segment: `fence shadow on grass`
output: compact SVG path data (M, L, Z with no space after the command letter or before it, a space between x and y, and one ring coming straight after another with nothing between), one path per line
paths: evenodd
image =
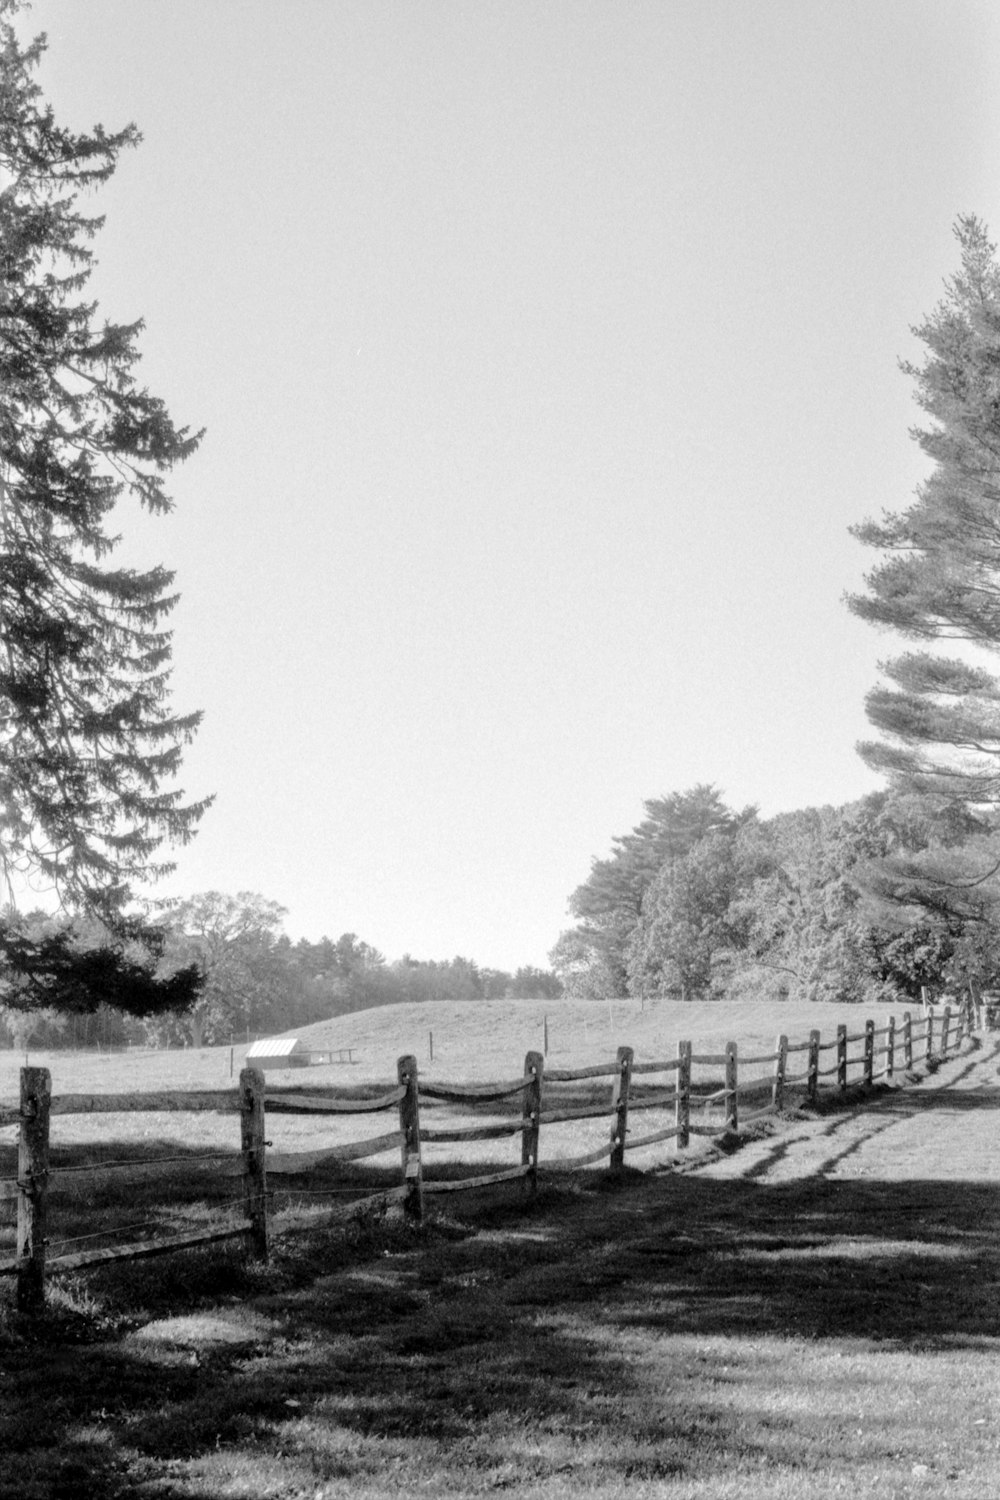
M994 1186L982 1182L810 1180L779 1186L685 1176L652 1178L629 1172L618 1186L601 1173L571 1184L543 1183L536 1208L485 1206L462 1228L453 1221L348 1260L335 1273L300 1287L261 1288L250 1320L233 1298L221 1306L229 1334L218 1336L219 1307L199 1326L197 1293L157 1340L143 1332L85 1347L10 1344L4 1352L6 1429L0 1441L57 1495L126 1494L136 1476L194 1462L204 1483L226 1481L228 1494L257 1499L272 1468L286 1486L330 1476L364 1480L398 1459L415 1479L447 1449L513 1486L586 1464L589 1485L624 1472L646 1480L721 1472L736 1452L774 1462L795 1435L765 1421L753 1432L706 1395L733 1382L733 1351L778 1341L841 1341L863 1348L975 1351L999 1339L1000 1206Z

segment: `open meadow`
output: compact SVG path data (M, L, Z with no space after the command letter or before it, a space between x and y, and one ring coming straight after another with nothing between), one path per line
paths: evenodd
M643 1006L639 1001L588 1002L564 1000L486 1000L392 1005L355 1012L290 1032L316 1051L352 1048L355 1062L316 1067L305 1074L290 1069L274 1077L336 1087L394 1080L398 1057L415 1054L422 1078L472 1082L519 1076L527 1050L542 1050L547 1017L549 1044L547 1065L570 1069L613 1060L618 1045L631 1045L638 1060L673 1059L679 1039L691 1040L697 1051L720 1051L727 1040L736 1040L743 1054L769 1053L779 1032L804 1042L813 1027L832 1037L838 1023L861 1027L868 1012L859 1007L825 1004L654 1001ZM27 1061L52 1070L54 1092L224 1088L243 1066L247 1045L171 1050L139 1050L102 1054L28 1050ZM13 1097L25 1053L0 1050L0 1098ZM881 1026L890 1008L881 1007L872 1012Z
M548 1030L547 1068L571 1069L613 1062L618 1045L633 1046L637 1062L674 1060L679 1039L691 1041L696 1052L718 1053L733 1039L744 1057L769 1055L780 1032L793 1043L806 1041L812 1027L831 1040L840 1022L862 1031L865 1017L859 1007L799 1004L669 1003L496 1000L395 1005L355 1012L293 1033L314 1051L351 1050L354 1062L267 1071L268 1084L374 1092L395 1080L398 1057L414 1054L422 1082L479 1083L520 1078L528 1050L542 1051ZM28 1051L28 1062L51 1069L53 1093L149 1093L171 1090L213 1090L235 1087L248 1049L245 1043L231 1047L91 1053ZM62 1117L53 1124L53 1144L110 1146L114 1143L166 1142L188 1149L235 1149L239 1130L233 1119L208 1113L182 1115L163 1113ZM359 1138L357 1121L286 1115L268 1120L276 1149L307 1150ZM607 1135L607 1123L582 1122L549 1130L542 1145L542 1158L577 1154L596 1148ZM0 1101L16 1099L24 1053L0 1051ZM463 1160L482 1163L496 1154L496 1146L464 1145ZM770 1076L769 1063L740 1069L741 1082ZM635 1165L652 1166L664 1156L664 1149L633 1160ZM456 1156L453 1148L428 1152L428 1161ZM590 1096L610 1095L609 1081L591 1088ZM366 1133L377 1134L387 1127L376 1124ZM875 1018L881 1027L888 1011Z

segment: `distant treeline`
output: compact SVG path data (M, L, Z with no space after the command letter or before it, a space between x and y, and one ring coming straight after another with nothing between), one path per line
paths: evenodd
M0 1003L0 1046L107 1048L135 1045L214 1045L287 1031L356 1010L401 1002L559 997L563 984L553 972L525 965L512 972L479 966L471 959L419 960L407 955L392 963L354 934L293 942L282 932L283 907L257 894L208 892L170 905L160 918L167 931L162 972L196 962L204 976L204 986L193 1011L135 1018L104 1005L92 1013L67 1012L50 1007L25 1010ZM37 913L27 921L37 931L58 925L56 919ZM100 942L100 935L83 927L78 935L81 944Z

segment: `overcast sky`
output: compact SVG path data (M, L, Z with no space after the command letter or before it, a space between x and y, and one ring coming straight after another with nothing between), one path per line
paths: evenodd
M764 813L853 799L878 785L853 751L866 729L862 699L895 644L850 617L840 601L874 561L847 534L850 523L907 504L923 468L907 431L918 415L896 361L919 352L909 328L933 308L957 262L951 228L958 213L977 212L1000 234L1000 8L988 0L280 0L37 0L21 29L50 35L41 83L66 125L138 123L145 140L99 197L106 216L92 288L108 318L146 318L142 376L180 422L208 429L201 451L173 477L174 514L151 521L126 508L122 559L175 567L182 600L175 614L175 705L206 714L182 784L218 798L164 893L251 889L284 903L291 937L356 932L391 957L466 955L485 965L544 964L591 860L642 817L642 800L706 781Z

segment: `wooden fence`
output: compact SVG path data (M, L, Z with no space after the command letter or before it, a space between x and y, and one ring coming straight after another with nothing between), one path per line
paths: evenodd
M268 1258L270 1176L304 1176L318 1167L399 1151L401 1164L400 1185L353 1200L349 1212L396 1203L414 1220L423 1217L425 1197L522 1180L529 1195L536 1190L543 1132L556 1125L602 1119L609 1129L601 1146L576 1155L546 1158L546 1171L574 1170L606 1160L612 1173L622 1173L627 1153L673 1140L679 1150L688 1147L692 1136L734 1135L745 1125L786 1108L793 1090L815 1104L823 1087L867 1086L936 1062L958 1049L979 1018L971 1005L913 1016L906 1012L898 1029L894 1015L879 1029L871 1019L853 1033L845 1023L826 1043L817 1029L795 1045L779 1035L772 1052L745 1057L731 1041L720 1054L694 1054L690 1041L680 1041L674 1059L636 1061L632 1047L620 1047L614 1062L572 1070L545 1069L541 1052L527 1053L522 1076L504 1084L458 1085L419 1081L416 1057L399 1058L396 1086L372 1099L268 1087L258 1069L244 1068L236 1091L153 1094L52 1096L48 1069L22 1068L18 1103L0 1104L0 1126L18 1127L17 1177L0 1181L0 1200L17 1200L16 1256L0 1265L0 1276L17 1276L17 1307L30 1313L43 1306L46 1271L73 1270L241 1238L255 1258ZM238 1113L240 1124L239 1150L203 1153L194 1159L242 1177L242 1224L47 1257L49 1181L62 1173L103 1172L175 1164L172 1156L49 1170L49 1134L52 1115L166 1110ZM266 1136L266 1114L359 1115L393 1111L395 1128L387 1133L311 1151L271 1151ZM520 1161L503 1169L452 1179L425 1180L423 1146L499 1140L520 1136ZM487 1111L489 1122L443 1128L420 1125L421 1100L433 1109L445 1105L475 1117ZM668 1114L669 1124L637 1131L634 1117L648 1113ZM593 1096L601 1080L610 1080L610 1098Z

